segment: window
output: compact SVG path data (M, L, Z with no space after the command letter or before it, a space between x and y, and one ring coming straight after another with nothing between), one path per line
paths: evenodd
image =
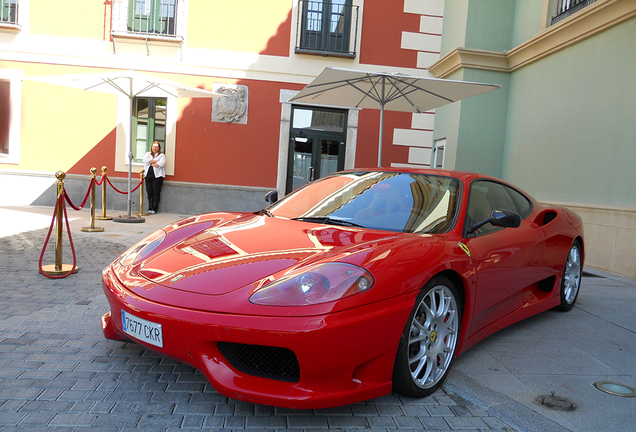
M161 144L162 152L166 152L165 146L166 140L166 116L167 100L164 98L136 98L134 102L132 123L133 127L133 158L134 162L141 162L144 154L150 150L153 141L157 141Z
M176 0L130 0L128 11L128 31L143 33L150 33L168 35L176 35L176 13L177 11Z
M354 58L356 54L355 50L357 29L358 6L352 6L352 0L300 0L298 10L299 29L297 37L296 53L318 53L322 55L330 55ZM353 45L351 42L353 34Z
M23 71L19 70L5 69L0 68L0 164L18 164L20 153L21 107Z
M551 22L552 25L566 18L582 9L587 6L596 1L597 0L557 0L557 7L555 16L552 17Z
M492 211L496 209L512 211L519 214L523 220L530 215L532 211L532 204L527 198L517 191L500 183L489 181L479 180L474 182L471 186L468 204L466 223L466 229L489 218ZM481 235L503 229L488 223L483 226L474 232L475 235Z
M441 169L444 165L444 152L446 141L445 137L444 139L436 140L434 143L434 147L432 157L432 167Z
M0 0L0 23L17 24L18 0Z
M10 126L9 128L11 110L10 99L10 85L9 81L0 80L0 155L9 155L9 136Z

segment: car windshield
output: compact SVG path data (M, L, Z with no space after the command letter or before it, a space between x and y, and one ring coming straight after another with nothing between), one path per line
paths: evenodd
M452 228L457 211L460 188L460 180L449 177L411 173L387 172L347 172L324 177L289 195L269 208L272 216L306 221L410 233L444 233Z

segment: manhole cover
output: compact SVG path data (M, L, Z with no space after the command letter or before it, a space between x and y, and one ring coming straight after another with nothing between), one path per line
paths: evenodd
M552 391L551 395L546 395L540 396L535 400L538 404L554 410L565 411L575 411L576 407L574 403L566 398L558 396Z

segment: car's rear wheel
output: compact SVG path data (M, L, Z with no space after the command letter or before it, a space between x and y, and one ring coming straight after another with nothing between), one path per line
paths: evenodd
M461 306L458 300L458 293L451 281L441 275L430 280L417 296L414 308L410 315L400 340L393 373L393 391L406 396L415 397L425 397L437 390L449 372L459 338L459 333L461 318Z
M582 274L582 261L581 248L579 242L575 241L569 251L567 256L565 265L563 269L560 290L561 303L557 308L558 310L565 311L569 311L574 305L578 296Z

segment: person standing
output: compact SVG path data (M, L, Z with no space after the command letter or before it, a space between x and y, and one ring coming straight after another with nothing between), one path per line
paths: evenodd
M148 198L148 214L157 214L160 200L161 189L165 175L165 170L166 158L161 149L161 145L158 141L154 141L151 146L151 151L146 153L143 158L145 175L145 182Z

